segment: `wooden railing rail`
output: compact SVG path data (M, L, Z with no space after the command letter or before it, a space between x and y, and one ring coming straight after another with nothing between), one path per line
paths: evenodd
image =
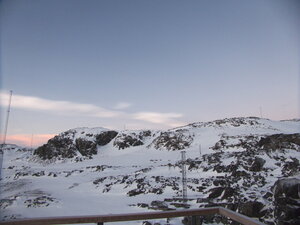
M87 216L53 217L48 217L29 219L25 219L8 221L0 222L0 225L42 225L65 224L72 224L91 223L95 223L99 225L103 225L104 222L109 222L131 221L164 218L167 218L189 216L192 216L192 224L195 225L196 221L196 216L207 215L220 214L230 218L245 225L265 225L258 221L222 207L213 207L211 208L192 209L184 210L180 210L157 212L132 213L128 214L115 214L101 215Z

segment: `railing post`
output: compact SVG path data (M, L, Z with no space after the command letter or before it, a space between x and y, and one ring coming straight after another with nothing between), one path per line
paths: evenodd
M192 216L192 218L191 225L196 225L196 216Z

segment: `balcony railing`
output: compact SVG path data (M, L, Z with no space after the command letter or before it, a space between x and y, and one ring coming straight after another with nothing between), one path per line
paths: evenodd
M233 220L245 225L264 225L264 224L256 220L222 207L214 207L210 208L193 209L183 210L166 211L154 212L135 213L125 214L111 214L105 215L83 216L54 217L47 217L31 219L25 219L8 221L0 222L0 225L42 225L65 224L74 224L91 223L95 223L99 225L102 225L107 222L135 221L140 220L157 219L162 218L185 217L191 217L191 224L196 225L197 216L201 216L219 214L223 216L228 217Z

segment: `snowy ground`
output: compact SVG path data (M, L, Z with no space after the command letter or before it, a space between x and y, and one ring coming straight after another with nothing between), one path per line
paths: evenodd
M144 203L150 205L152 201L158 200L163 201L169 198L177 198L181 196L181 171L178 165L181 159L180 151L168 151L164 149L155 149L152 143L155 136L148 139L144 145L124 149L120 150L114 146L112 142L104 146L97 146L98 154L91 159L86 159L77 162L73 159L69 159L52 162L46 162L33 155L33 151L25 150L15 147L5 149L3 158L1 188L1 220L20 218L107 214L112 214L150 211L152 209L140 207L139 204ZM299 133L300 121L281 121L259 120L259 124L235 126L228 122L221 125L213 123L197 123L169 131L174 132L179 129L183 129L185 134L193 137L193 143L185 150L187 157L194 160L216 152L211 149L224 135L231 136L241 136L254 135L259 136L280 133ZM198 208L197 198L203 199L208 197L209 191L199 191L198 187L205 185L205 179L227 175L211 169L205 172L200 164L200 168L188 170L188 196L194 200L189 201L190 208ZM249 188L252 192L263 193L262 189L271 187L278 177L283 176L269 156L262 153L261 157L266 160L265 166L272 169L272 176L268 177L265 186L261 187L255 185ZM230 148L223 152L222 166L233 164L236 159L229 156L231 152L245 151L244 149ZM145 186L145 193L129 196L129 192L138 188L141 183ZM289 158L300 158L299 152L289 151ZM181 224L181 219L173 219L171 224ZM155 193L155 188L164 190L159 194ZM141 222L126 222L126 224L141 224ZM165 224L165 219L155 221ZM232 143L237 142L238 138L233 138ZM168 206L176 210L173 204ZM171 183L164 187L164 183ZM240 185L244 182L240 179ZM210 188L216 187L212 184Z

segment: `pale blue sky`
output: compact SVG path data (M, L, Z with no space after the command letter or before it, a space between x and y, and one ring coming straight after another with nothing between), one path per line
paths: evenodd
M75 0L25 0L1 0L1 73L2 105L8 105L5 95L11 88L16 96L15 101L13 96L11 119L9 130L9 134L55 133L79 126L101 126L120 129L150 128L167 128L186 123L238 116L260 116L260 105L264 117L272 119L288 119L299 117L299 108L300 16L300 1L255 0L251 1L221 1L131 0L123 1L109 0L105 1ZM36 97L34 101L26 99L26 96Z

